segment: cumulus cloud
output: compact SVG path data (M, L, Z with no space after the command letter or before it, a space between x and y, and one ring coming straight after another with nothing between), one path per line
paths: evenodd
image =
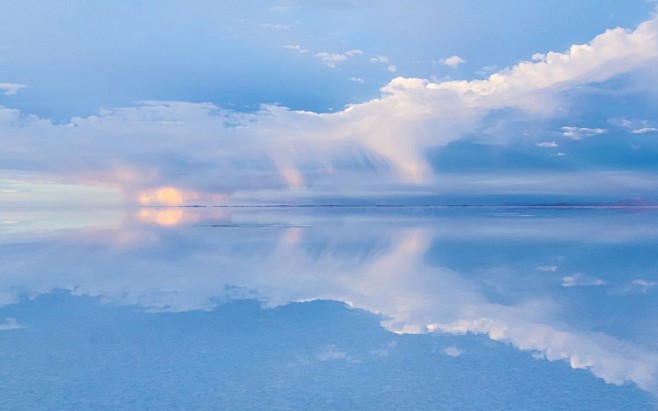
M364 54L361 50L354 49L341 53L335 53L321 52L316 54L315 57L319 58L322 62L322 63L331 68L336 68L336 64L344 61L351 57Z
M450 67L454 69L458 67L461 64L463 64L467 62L467 61L460 57L456 55L453 55L453 56L443 59L440 60L440 64L442 64Z
M3 94L7 96L9 96L16 95L19 90L28 87L25 85L13 83L0 83L0 91L4 91Z

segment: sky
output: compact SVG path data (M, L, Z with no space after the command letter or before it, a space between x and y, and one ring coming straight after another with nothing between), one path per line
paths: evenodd
M658 202L658 127L656 99L658 76L658 22L655 2L640 0L618 1L536 2L437 1L299 0L222 2L182 1L53 2L31 0L4 5L0 25L0 197L3 204L66 203L163 205L357 201L508 201L616 201L634 199Z

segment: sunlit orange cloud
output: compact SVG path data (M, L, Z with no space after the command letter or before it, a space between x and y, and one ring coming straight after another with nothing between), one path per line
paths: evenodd
M175 206L200 204L209 205L216 205L225 203L229 197L225 194L221 193L214 193L202 192L170 186L166 186L148 190L144 190L138 193L136 197L137 201L142 205L147 206Z
M144 191L139 194L138 201L143 205L163 205L174 206L181 205L185 202L185 197L189 197L189 194L183 192L183 191L173 187L163 187L149 191Z
M292 168L287 168L281 171L282 175L289 187L294 188L299 188L303 187L304 183L304 178L302 174L296 169Z

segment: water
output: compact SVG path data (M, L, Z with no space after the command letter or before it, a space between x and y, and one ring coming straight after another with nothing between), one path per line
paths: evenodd
M658 210L637 208L595 209L388 207L255 208L1 209L0 219L0 408L7 409L504 409L655 410L658 396Z

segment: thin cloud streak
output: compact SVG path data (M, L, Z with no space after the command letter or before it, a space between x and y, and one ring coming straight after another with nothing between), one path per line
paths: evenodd
M6 96L11 96L16 95L18 91L24 88L27 88L27 86L22 84L10 83L0 83L0 91L5 91L2 93Z

